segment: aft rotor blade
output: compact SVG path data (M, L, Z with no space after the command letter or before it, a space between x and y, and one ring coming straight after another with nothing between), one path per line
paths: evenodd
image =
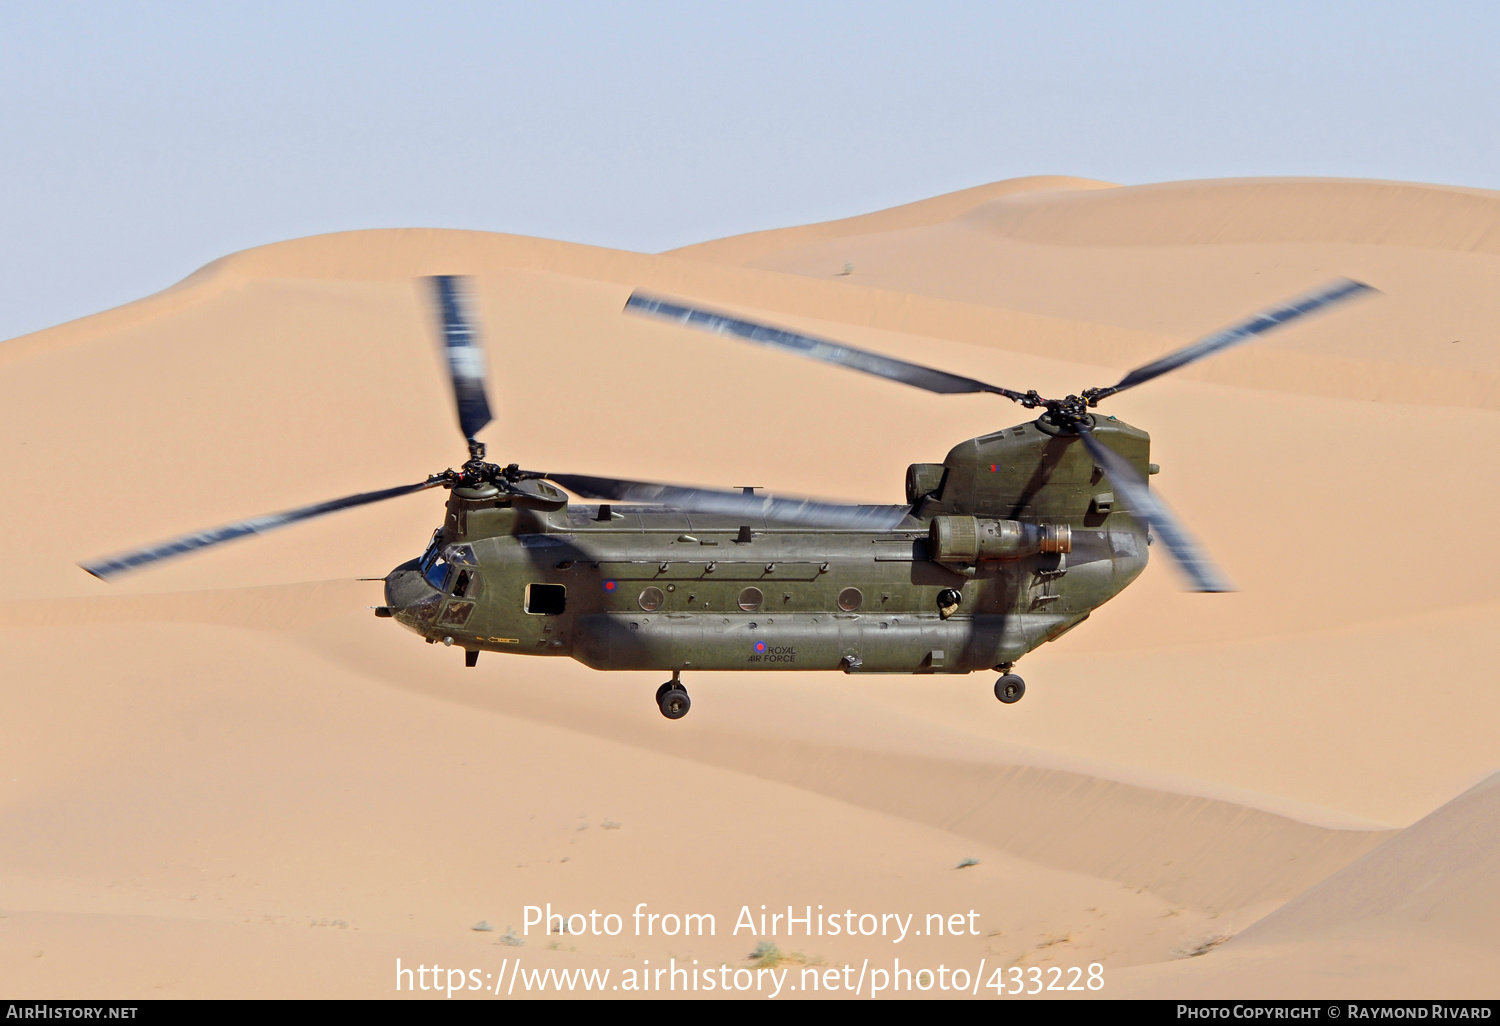
M466 439L473 439L492 419L486 388L487 371L485 354L468 313L468 277L441 275L428 278L433 287L460 425Z
M178 537L148 547L79 565L86 571L102 580L158 562L250 535L264 533L290 524L346 509L382 501L440 485L441 480L430 480L421 483L354 495L286 511L248 519L205 531Z
M1185 365L1244 342L1340 303L1379 292L1371 286L1348 278L1340 278L1285 303L1259 312L1233 325L1206 337L1153 362L1134 369L1112 388L1101 390L1103 394L1112 394L1145 382Z
M781 498L734 492L569 474L548 474L546 478L585 498L623 502L661 504L691 512L733 515L811 526L857 530L889 530L907 515L906 507L842 505L792 498Z
M1117 492L1122 496L1130 511L1139 518L1145 519L1192 582L1195 590L1205 592L1223 592L1235 590L1178 520L1154 495L1146 482L1126 459L1104 444L1090 430L1080 430L1082 440Z
M993 393L1019 402L1024 394L976 380L870 352L836 342L784 330L696 307L682 305L636 292L626 301L626 310L745 340L942 394Z

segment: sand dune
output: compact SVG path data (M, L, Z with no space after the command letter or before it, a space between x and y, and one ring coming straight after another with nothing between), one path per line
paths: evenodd
M531 938L519 949L494 943L528 903L626 911L636 903L715 912L727 926L741 904L822 904L890 911L982 910L983 935L890 943L815 936L781 944L829 965L868 957L1063 966L1102 961L1120 994L1466 994L1494 954L1493 779L1500 702L1486 640L1500 610L1500 551L1485 524L1500 495L1488 458L1500 441L1493 193L1392 183L1260 180L1129 187L1052 177L1002 182L836 223L779 229L654 256L477 232L377 230L296 240L228 256L158 296L0 345L0 551L0 976L26 995L388 995L395 958L487 968L518 955L543 965L623 968L670 957L744 965L756 942L743 934L687 939ZM1008 709L990 698L988 678L866 678L801 673L699 675L690 718L668 724L650 704L654 675L597 673L570 662L486 656L475 670L369 615L385 571L420 551L441 512L432 493L341 514L103 585L75 561L258 512L415 480L464 458L416 275L475 274L491 360L491 456L533 467L879 501L897 499L905 466L1027 415L995 397L936 397L620 313L632 288L680 296L1009 385L1059 393L1098 383L1242 314L1341 273L1369 280L1385 294L1118 398L1111 412L1151 431L1161 490L1242 589L1219 597L1184 593L1165 559L1077 631L1027 658L1028 698Z
M1432 932L1440 937L1461 938L1492 950L1500 949L1500 924L1491 913L1500 899L1500 884L1493 871L1494 853L1500 849L1500 775L1491 776L1360 859L1306 891L1236 939L1234 948L1277 943L1322 931L1383 929Z
M732 240L686 248L678 254L962 302L1147 332L1194 333L1339 272L1386 289L1386 302L1343 314L1337 328L1288 333L1187 372L1208 380L1286 391L1496 408L1498 357L1489 339L1496 312L1490 259L1500 252L1500 197L1488 191L1396 183L1290 179L1174 183L1124 188L1049 188L996 194L951 218L887 230L874 214L867 227L842 221L837 236L798 229L769 234L752 250ZM1031 351L1057 352L1051 340L1032 334L1030 340L1002 343Z
M1125 972L1126 985L1143 994L1184 995L1243 991L1270 976L1278 979L1283 993L1298 996L1399 996L1439 990L1456 997L1493 998L1493 966L1500 953L1500 932L1495 913L1500 904L1495 861L1500 845L1500 774L1491 776L1354 862L1311 887L1192 966L1158 966Z

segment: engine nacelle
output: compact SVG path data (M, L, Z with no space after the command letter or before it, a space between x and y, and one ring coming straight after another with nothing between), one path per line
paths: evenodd
M964 516L938 516L931 521L929 546L931 558L939 562L971 564L986 560L1008 560L1038 553L1066 553L1071 551L1071 527L1067 525L1038 525L1016 521Z

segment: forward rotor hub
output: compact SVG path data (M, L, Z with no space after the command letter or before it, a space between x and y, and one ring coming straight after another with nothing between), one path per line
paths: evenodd
M1082 396L1070 395L1062 399L1045 399L1033 390L1027 393L1018 402L1025 408L1031 409L1042 408L1047 411L1044 415L1048 422L1073 433L1088 430L1092 424L1088 411L1098 400L1089 393L1105 391L1100 389L1090 389Z
M546 473L523 470L515 463L503 466L488 462L483 459L485 448L483 444L470 440L471 457L458 471L451 468L429 477L429 483L447 488L464 487L471 488L489 484L504 491L512 490L511 486L520 481L540 479L546 477Z

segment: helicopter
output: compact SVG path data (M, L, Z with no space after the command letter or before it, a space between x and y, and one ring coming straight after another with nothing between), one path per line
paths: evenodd
M1251 316L1127 373L1118 383L1051 399L636 291L623 312L710 332L942 394L991 393L1041 413L1035 419L961 442L939 463L911 464L901 505L851 505L738 491L529 470L489 462L477 433L491 422L485 352L470 316L469 278L444 274L421 280L433 306L469 460L422 481L256 517L79 565L102 580L202 549L331 513L435 488L448 490L445 517L423 552L385 575L383 604L374 610L434 644L462 648L470 668L484 651L573 658L595 669L671 672L655 694L661 714L676 721L690 710L684 671L841 670L847 673L948 674L998 670L993 693L1005 705L1019 701L1027 687L1013 667L1024 654L1067 633L1140 576L1153 541L1161 541L1195 591L1230 591L1229 582L1146 482L1155 472L1148 433L1095 410L1104 399L1322 310L1377 291L1345 277Z

